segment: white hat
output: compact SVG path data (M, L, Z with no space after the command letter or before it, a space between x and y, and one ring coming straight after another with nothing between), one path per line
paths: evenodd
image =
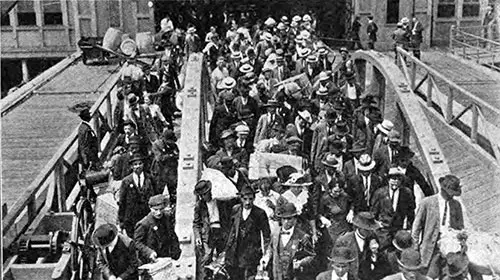
M328 75L325 71L321 71L323 72L320 72L319 77L319 81L329 80L327 79L329 79Z
M235 128L235 132L238 134L249 134L250 130L250 128L246 125L245 125L241 124L243 125L239 125Z
M271 17L269 17L264 23L265 25L270 26L275 25L276 23L276 21Z
M311 15L305 14L302 18L303 21L310 21L313 19L309 16Z
M394 127L394 125L391 121L387 120L382 120L384 121L380 124L379 124L376 126L378 130L380 130L382 132L387 135Z
M288 21L288 17L286 16L282 16L280 20L283 22L287 22Z
M277 29L282 30L286 29L286 27L284 23L282 22L280 22L279 24L278 22Z
M309 56L309 53L310 55L312 51L310 51L312 50L308 48L305 48L301 49L299 53L299 57L303 58Z
M407 17L403 17L401 20L401 23L406 24L410 23L409 22L409 19Z
M239 59L237 58L241 59L242 57L242 53L239 51L235 51L237 52L232 52L231 54L231 58L234 59Z
M262 38L267 41L271 41L272 39L272 34L268 32L264 32L262 35Z
M372 160L371 156L367 154L362 154L359 159L359 163L357 166L358 169L362 171L369 171L373 169L375 167L376 163L374 160Z
M282 184L285 186L291 186L289 187L298 186L307 186L312 185L312 182L307 182L309 181L305 178L304 174L300 173L296 172L298 173L293 173L289 175L289 177L287 181Z
M292 19L293 22L300 22L302 19L303 18L298 15L295 15Z
M313 122L312 117L312 116L309 111L305 110L301 111L298 111L298 116L310 124Z
M187 33L195 33L196 32L196 28L194 27L190 27L187 29Z
M391 167L389 170L388 174L389 178L390 176L399 175L405 175L405 173L401 167Z
M239 71L246 74L246 73L253 72L254 68L249 64L243 64L243 65L239 67Z
M318 90L317 91L317 95L320 96L324 96L328 95L328 88L326 87L320 86Z
M309 31L305 30L304 30L300 32L301 37L306 40L310 39L310 37L311 35Z

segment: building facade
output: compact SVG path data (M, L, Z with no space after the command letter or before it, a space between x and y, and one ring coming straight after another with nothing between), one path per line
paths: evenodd
M155 31L153 4L147 0L22 0L20 1L2 1L1 32L2 88L2 94L10 88L26 82L31 78L43 71L63 58L77 50L77 42L82 36L89 37L103 37L109 27L120 29L124 33L129 33L133 39L137 32Z
M450 29L452 25L459 26L478 26L482 24L488 5L499 6L491 0L383 0L353 0L354 13L360 16L363 26L361 34L361 40L368 40L366 33L367 16L372 15L379 28L378 36L379 40L378 47L385 49L390 49L392 45L391 33L396 29L396 25L403 17L407 17L411 20L413 14L423 23L425 29L424 34L424 47L435 46L447 46L449 41ZM496 12L500 7L495 7Z

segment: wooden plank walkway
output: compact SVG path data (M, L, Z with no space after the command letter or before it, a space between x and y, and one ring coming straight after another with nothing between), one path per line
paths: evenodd
M67 109L80 102L95 102L100 95L99 88L112 74L118 67L117 65L111 66L86 66L80 62L71 66L39 89L37 89L45 94L36 94L14 109L2 118L1 130L2 146L1 152L2 160L2 203L6 203L7 207L12 206L20 192L28 187L64 141L75 129L81 121L77 115Z
M467 214L473 226L487 232L500 232L500 168L494 164L475 149L470 143L460 136L451 128L447 125L443 124L436 116L424 109L426 115L440 144L442 150L450 168L452 173L460 178L463 188L462 199L467 210Z

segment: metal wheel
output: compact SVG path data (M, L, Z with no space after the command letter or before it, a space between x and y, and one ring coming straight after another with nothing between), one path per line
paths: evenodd
M81 280L92 279L93 272L95 264L95 251L92 245L91 236L94 229L94 213L90 201L86 199L80 199L75 208L75 218L73 222L71 234L71 257L72 279Z

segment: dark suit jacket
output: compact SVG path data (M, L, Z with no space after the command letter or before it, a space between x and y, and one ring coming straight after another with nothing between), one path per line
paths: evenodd
M412 164L411 164L407 167L406 171L405 176L403 180L403 186L407 187L411 190L413 191L413 187L416 182L419 185L423 192L425 196L429 196L434 194L434 191L432 187L427 181L419 169Z
M209 238L210 232L210 222L208 210L206 203L202 200L198 200L195 205L194 212L193 228L193 232L195 240L200 238L203 242L207 243ZM230 201L216 200L216 202L219 212L219 219L221 226L221 230L223 235L222 240L226 241L231 227L231 214L232 208L235 203L234 199Z
M367 25L367 33L370 40L374 42L377 41L377 35L378 27L375 22L372 21L370 24L370 21Z
M360 261L359 270L359 276L361 280L379 280L388 275L391 274L391 267L389 262L387 258L383 253L379 252L377 255L377 259L374 263L369 254L367 254L366 258ZM374 268L370 267L373 263Z
M88 123L82 122L79 128L78 133L78 153L79 159L85 169L89 166L91 162L96 163L98 162L98 141L95 133Z
M365 196L365 187L363 181L362 175L358 174L350 177L347 181L347 185L346 192L353 200L353 208L355 213L357 213L365 211L369 211L372 199L376 191L377 190L382 187L382 180L379 176L375 174L371 174L370 197L370 206Z
M352 275L355 280L359 280L359 260L364 259L368 251L368 245L365 241L363 252L361 252L355 238L355 232L351 231L344 234L339 237L335 243L335 246L340 246L349 248L357 258L351 263L350 267L350 271Z
M375 168L375 172L382 177L386 176L392 163L394 163L395 161L395 157L392 158L392 162L390 160L388 146L383 144L380 148L375 151L374 152L373 159L375 160L376 164ZM396 151L396 155L397 157L397 153Z
M246 226L244 231L240 233L240 223L242 220L242 204L234 206L231 217L231 228L225 250L226 254L225 258L227 263L231 266L244 267L249 267L253 268L257 266L262 256L261 241L261 231L263 236L264 248L267 248L270 240L270 230L267 216L265 211L254 205L245 223ZM242 255L237 255L237 245L244 241L249 245L245 249Z
M145 75L144 78L144 89L149 93L156 93L159 87L159 80L157 76L151 74L150 77L149 82L146 77Z
M122 278L124 280L133 280L138 279L138 273L139 261L137 257L136 247L133 240L124 235L118 234L118 242L108 256L104 249L98 249L97 258L96 262L99 269L100 269L104 279L107 280L112 275Z
M176 260L180 257L181 251L178 238L174 229L175 225L173 217L165 214L159 219L153 217L152 213L150 213L136 224L134 235L134 238L138 252L141 259L144 263L148 263L150 260L150 255L154 252L156 252L158 257L170 257L175 260Z
M234 124L237 120L236 115L231 112L227 111L224 105L220 105L215 108L212 119L210 124L209 133L209 141L214 145L219 146L220 137L223 130L228 129L230 125Z
M118 218L120 225L133 229L138 221L144 218L150 211L148 204L148 201L150 197L158 193L154 184L149 175L145 174L144 183L143 187L142 185L140 190L133 180L133 173L123 178L119 193L118 208ZM132 232L127 232L128 234L132 234Z
M398 230L403 229L405 217L407 220L408 228L412 225L415 215L415 199L412 193L408 188L402 187L399 188L399 196L396 211L393 210L392 203L389 192L389 186L385 186L376 191L372 198L371 211L375 216L376 219L382 222L385 228L389 229L390 232L395 232Z
M298 137L303 141L301 149L302 152L307 154L307 157L311 156L310 155L311 148L313 135L313 131L311 129L307 128L301 132L303 133L299 135L296 125L292 123L290 123L286 126L286 130L288 134L287 136L294 136Z
M333 270L329 270L327 271L321 272L321 273L317 275L316 280L331 280L332 278L332 276ZM348 272L347 279L350 280L355 280L355 279L352 274L353 273Z

